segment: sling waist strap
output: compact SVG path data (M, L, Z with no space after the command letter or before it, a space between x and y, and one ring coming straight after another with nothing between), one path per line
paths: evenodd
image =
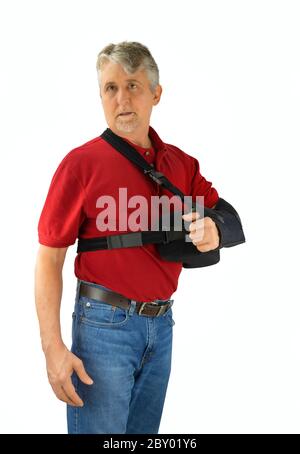
M116 234L103 237L85 238L79 238L77 246L77 253L81 252L113 249L117 248L132 247L142 246L148 244L165 244L175 240L184 238L185 232L179 231L144 231L140 232L134 232L115 235Z

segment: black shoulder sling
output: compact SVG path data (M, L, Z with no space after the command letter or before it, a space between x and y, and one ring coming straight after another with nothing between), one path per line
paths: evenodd
M192 268L208 266L218 263L220 259L220 254L219 249L223 247L231 247L245 242L245 239L240 218L235 209L227 202L220 197L214 209L202 207L203 217L210 216L216 224L220 238L220 242L219 247L208 252L200 252L192 242L184 240L189 231L185 229L185 224L183 220L181 230L175 229L174 213L170 213L169 220L166 225L163 215L159 220L159 230L155 231L144 231L90 238L78 238L77 254L88 251L104 250L127 247L137 247L152 243L156 244L159 253L162 259L168 261L181 262L184 268ZM107 128L100 136L135 165L141 169L145 175L180 198L184 202L184 194L165 177L162 173L157 171L127 142ZM197 206L194 202L190 211L197 211Z

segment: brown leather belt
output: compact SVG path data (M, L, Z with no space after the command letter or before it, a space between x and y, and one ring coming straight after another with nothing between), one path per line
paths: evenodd
M125 309L129 308L131 304L131 300L118 293L109 290L105 290L85 284L86 283L80 282L79 296L82 296L97 300L115 306ZM159 303L155 302L140 302L136 301L136 305L135 312L139 315L156 317L162 315L172 306L173 302L171 299L166 302Z

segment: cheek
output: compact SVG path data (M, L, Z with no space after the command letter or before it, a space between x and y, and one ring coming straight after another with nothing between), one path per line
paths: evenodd
M115 113L116 108L113 103L111 103L105 102L107 103L103 103L103 108L105 115L110 117L113 116L114 116L114 111Z

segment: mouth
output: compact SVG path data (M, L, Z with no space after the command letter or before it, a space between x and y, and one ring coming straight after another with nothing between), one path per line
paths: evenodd
M118 115L121 116L129 116L135 113L133 112L125 112Z

